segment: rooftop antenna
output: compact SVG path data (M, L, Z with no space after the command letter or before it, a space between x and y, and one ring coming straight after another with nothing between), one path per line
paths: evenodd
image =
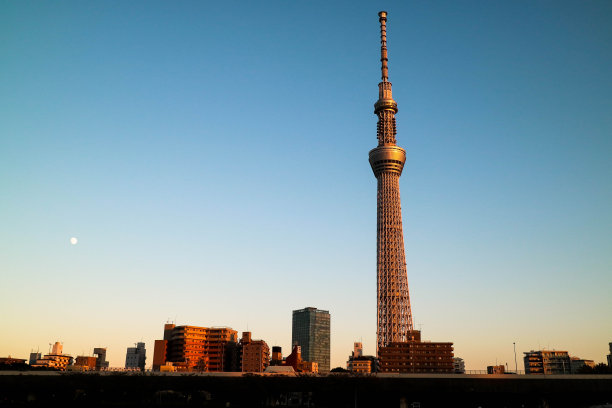
M379 17L379 21L381 26L380 31L381 29L381 76L382 82L388 82L388 60L386 38L386 31L387 11L382 11L378 13Z

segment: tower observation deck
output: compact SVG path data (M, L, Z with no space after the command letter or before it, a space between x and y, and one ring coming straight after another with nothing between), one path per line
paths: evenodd
M378 117L377 130L378 146L369 152L369 161L377 181L377 350L392 342L405 342L409 340L413 325L409 294L403 237L399 181L406 158L405 150L396 145L396 124L395 115L398 111L397 104L392 97L392 84L388 80L388 62L386 38L386 29L387 13L383 10L378 14L381 30L381 66L382 80L379 84L379 97L374 106L374 112Z

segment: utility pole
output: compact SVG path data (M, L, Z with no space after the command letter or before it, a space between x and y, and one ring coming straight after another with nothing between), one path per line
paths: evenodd
M515 374L518 374L517 365L516 348L515 342L513 342L514 351L515 363Z

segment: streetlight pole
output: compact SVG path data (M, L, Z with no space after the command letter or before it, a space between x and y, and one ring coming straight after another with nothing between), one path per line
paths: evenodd
M517 365L516 348L515 342L513 342L514 351L515 363L515 374L518 374Z

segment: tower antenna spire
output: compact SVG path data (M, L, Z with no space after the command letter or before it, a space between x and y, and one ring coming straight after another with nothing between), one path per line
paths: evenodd
M386 31L387 11L380 11L378 14L379 18L381 35L381 78L383 82L388 82L388 59L386 41Z

